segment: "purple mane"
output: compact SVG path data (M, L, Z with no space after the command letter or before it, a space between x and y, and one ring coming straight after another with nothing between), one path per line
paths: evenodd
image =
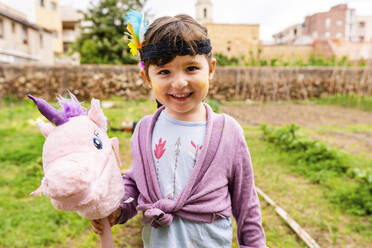
M86 109L83 107L81 105L75 96L70 92L69 91L70 99L59 96L56 98L58 99L58 103L62 108L62 112L67 119L78 116L82 115L86 115Z
M61 112L53 107L44 100L42 98L34 97L28 93L28 97L33 100L42 115L46 117L49 121L53 123L57 126L61 125L67 122L69 118L83 115L86 115L86 109L83 107L81 105L75 96L69 91L70 99L65 98L61 96L57 97L59 104L62 108Z

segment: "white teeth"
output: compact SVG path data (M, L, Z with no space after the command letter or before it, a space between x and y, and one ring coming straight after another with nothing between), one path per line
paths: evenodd
M172 96L177 97L185 97L189 95L191 93L186 93L184 94L171 94Z

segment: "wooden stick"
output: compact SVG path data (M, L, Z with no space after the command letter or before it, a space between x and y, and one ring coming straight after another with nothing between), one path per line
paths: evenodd
M101 222L102 223L104 227L102 235L100 235L101 247L102 248L114 248L113 241L112 242L112 237L111 226L109 222L108 217L104 218L103 218Z
M287 214L285 210L281 208L267 195L263 192L260 188L256 187L258 194L262 196L266 202L267 202L272 206L274 207L276 212L292 229L306 244L309 248L320 248L320 247L316 242L316 241L312 239L310 235L303 229L302 229L300 225Z

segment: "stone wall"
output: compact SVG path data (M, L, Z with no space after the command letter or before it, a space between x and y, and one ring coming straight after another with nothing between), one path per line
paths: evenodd
M332 68L328 67L318 68L290 68L268 67L259 67L249 68L245 67L239 68L226 67L217 69L215 79L212 84L210 94L214 99L221 100L232 99L237 100L272 101L296 99L305 99L329 95L353 93L367 95L372 95L372 69L350 68Z
M55 99L56 95L66 93L66 90L70 90L80 99L89 99L92 97L103 99L113 96L120 96L126 99L140 99L147 98L150 93L150 88L145 86L140 76L137 66L117 66L95 65L73 66L33 66L29 65L19 66L2 65L0 68L0 96L9 93L19 98L25 97L28 93L48 99Z
M358 68L311 68L233 67L220 67L216 69L216 74L210 86L209 97L220 101L231 100L238 100L271 101L295 99L304 99L340 93L354 93L368 95L372 95L372 69ZM48 99L55 99L57 94L62 94L69 90L76 94L78 98L88 100L92 97L103 99L113 96L119 96L129 100L148 98L151 90L143 83L137 66L108 66L98 65L68 66L0 65L0 97L6 94L11 94L19 98L24 98L28 93Z

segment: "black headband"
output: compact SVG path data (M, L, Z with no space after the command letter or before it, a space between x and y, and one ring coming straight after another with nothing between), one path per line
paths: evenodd
M182 41L176 42L174 46L167 42L161 42L147 45L142 48L140 53L142 61L146 61L150 59L165 57L184 56L186 55L207 54L211 52L212 48L210 44L210 39L204 40L197 40L191 41L192 46L188 45L187 41Z

